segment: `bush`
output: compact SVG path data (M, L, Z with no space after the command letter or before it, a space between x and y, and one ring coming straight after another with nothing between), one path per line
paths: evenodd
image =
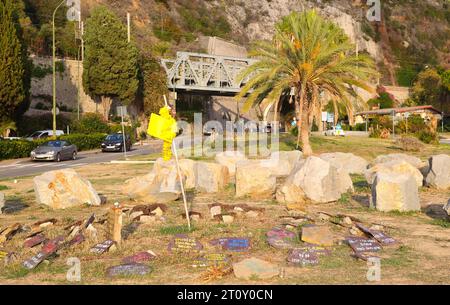
M397 139L396 143L402 150L407 151L419 151L424 148L424 146L417 138L404 136L398 139Z
M44 139L42 140L29 141L23 140L6 140L0 141L0 160L23 158L29 157L32 150L33 150L38 146L48 141L48 139ZM77 146L79 151L94 149L100 148L101 143L105 138L106 134L99 133L84 135L86 134L77 134L65 135L58 138L59 139L68 141Z
M417 131L416 135L419 140L427 144L438 144L439 142L438 136L436 132L434 132L427 130L423 130L418 132Z
M17 127L17 131L20 136L26 136L31 134L36 131L43 130L52 130L52 126L53 118L51 113L47 113L39 116L24 116L20 118L20 120L16 122ZM61 115L57 115L57 129L60 130L66 131L68 126L70 126L72 122L71 118L60 114Z
M100 114L92 113L86 113L79 121L73 122L72 129L73 133L91 134L92 133L110 133L110 128L107 123L103 119L103 118Z
M419 132L423 130L427 130L429 128L428 127L423 118L419 115L412 115L406 120L400 121L396 127L396 131L397 130L402 133L415 133Z

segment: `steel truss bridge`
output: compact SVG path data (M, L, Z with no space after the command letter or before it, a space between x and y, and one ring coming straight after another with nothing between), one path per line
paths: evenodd
M248 80L248 78L241 81L238 78L239 74L247 67L255 62L255 60L246 58L239 58L187 52L178 52L175 60L162 59L162 64L167 74L168 86L170 90L179 91L179 90L188 91L194 91L212 94L223 95L234 95L238 93Z

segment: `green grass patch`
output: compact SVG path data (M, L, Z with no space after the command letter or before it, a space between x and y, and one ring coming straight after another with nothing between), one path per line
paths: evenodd
M185 234L190 233L197 230L198 229L191 225L191 229L190 231L187 225L176 225L174 226L168 226L162 227L159 229L159 233L162 235L170 235Z
M8 187L4 185L0 185L0 191L6 190L10 189Z
M433 225L439 226L443 228L449 229L450 227L450 221L443 219L435 219L429 222L429 223Z

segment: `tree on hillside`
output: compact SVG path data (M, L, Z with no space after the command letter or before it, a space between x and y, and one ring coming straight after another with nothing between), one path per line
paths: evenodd
M121 102L125 105L132 103L135 99L139 84L138 75L138 60L139 54L138 50L134 44L127 41L127 29L116 15L105 7L100 6L93 9L86 23L86 31L84 36L85 46L85 55L83 77L83 81L84 87L88 94L96 99L100 99L104 110L104 118L108 119L109 114L113 98L119 98Z
M20 26L17 11L12 0L0 0L0 95L0 122L14 121L27 110L29 106L29 93L31 77L30 70L31 65L28 59L27 49L22 39L22 30Z
M450 70L444 71L440 71L430 68L420 72L412 89L412 98L417 105L432 105L442 111L448 112L450 108L449 102L450 92Z
M252 57L259 60L242 73L241 78L251 77L237 97L239 99L249 94L243 110L247 110L266 99L272 103L278 103L281 95L289 93L294 87L295 95L295 113L301 130L297 142L301 139L304 155L311 155L312 151L309 140L309 136L312 114L320 107L321 93L328 93L337 104L343 103L348 110L350 116L355 106L354 102L360 100L354 88L361 88L372 92L368 82L377 75L374 62L368 55L364 54L357 56L354 52L355 48L341 29L333 23L324 19L314 11L301 12L293 12L276 25L274 37L270 42L266 41L258 42L250 53Z

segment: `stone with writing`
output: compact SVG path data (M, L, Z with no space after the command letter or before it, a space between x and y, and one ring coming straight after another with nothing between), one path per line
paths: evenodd
M36 246L41 244L46 241L46 237L42 234L38 234L34 236L25 240L24 245L24 247L28 248L32 248Z
M179 234L174 237L171 241L168 246L168 250L171 252L194 253L201 251L203 249L203 245L196 239L184 234Z
M285 229L281 227L276 227L271 230L267 232L267 240L269 244L270 245L275 248L282 249L290 249L294 247L295 247L295 243L297 235L297 234L291 231Z
M99 254L103 254L109 251L111 247L115 244L115 242L111 240L107 240L94 246L90 251L92 253Z
M142 264L134 263L130 263L132 264L126 264L109 267L106 272L107 276L110 277L123 276L127 276L136 275L143 276L151 272L152 270L153 269L149 266Z
M385 234L384 232L365 227L360 223L356 223L357 227L362 231L368 235L372 237L379 242L384 245L393 245L397 243L397 241L393 238Z
M209 243L212 245L216 245L219 246L224 250L232 251L237 252L241 252L249 250L251 245L250 244L250 240L247 238L239 238L231 237L229 238L221 238L213 240Z
M130 256L126 257L122 259L122 263L127 264L140 263L147 262L153 260L157 257L155 253L152 251L143 251Z
M375 240L362 237L351 236L346 238L347 242L354 251L355 252L365 253L368 252L377 252L381 250L382 248L380 244Z
M80 244L84 242L85 240L85 238L83 234L81 233L76 234L73 238L73 239L70 240L68 244L70 246L75 246Z
M296 248L298 249L293 249L291 250L287 259L288 262L297 265L305 266L308 265L317 265L319 264L319 260L318 256L315 252L311 251L310 252L308 248Z
M208 253L196 259L193 265L193 267L223 267L228 266L231 264L231 260L229 255L222 253Z

